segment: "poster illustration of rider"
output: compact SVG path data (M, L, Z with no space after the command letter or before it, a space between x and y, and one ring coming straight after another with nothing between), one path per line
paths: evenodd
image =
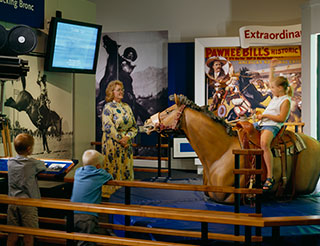
M144 121L153 114L164 109L167 105L168 99L167 90L168 86L167 81L167 58L162 55L167 53L165 44L168 42L168 31L155 31L153 32L143 32L103 33L99 53L96 75L96 141L101 141L102 134L101 127L101 114L105 101L105 91L109 83L114 80L120 80L124 86L124 97L122 101L130 105L135 116L138 126L143 125Z
M272 95L268 86L268 82L269 64L272 58L280 59L281 63L275 72L283 76L287 77L294 91L294 95L292 101L291 114L289 120L291 122L297 122L301 121L301 56L299 46L292 46L288 47L260 47L244 49L237 47L232 47L206 48L205 73L205 80L207 91L207 101L208 109L212 111L217 115L224 118L230 122L242 118L251 116L257 111L262 111L268 104Z

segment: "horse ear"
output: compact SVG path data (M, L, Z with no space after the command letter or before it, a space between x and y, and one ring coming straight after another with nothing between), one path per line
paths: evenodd
M180 105L180 101L178 96L175 94L174 95L175 103L178 105Z

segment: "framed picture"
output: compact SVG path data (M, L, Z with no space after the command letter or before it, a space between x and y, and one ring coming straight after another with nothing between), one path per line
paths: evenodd
M173 138L173 158L194 158L198 156L191 146L187 138Z
M205 80L205 48L210 47L235 47L240 46L240 42L239 37L220 37L216 38L196 38L195 41L195 103L199 105L207 105L207 97L206 92L207 90Z

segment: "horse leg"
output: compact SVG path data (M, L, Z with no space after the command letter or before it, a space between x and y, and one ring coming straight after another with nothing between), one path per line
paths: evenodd
M46 133L44 133L42 134L43 144L43 148L44 152L50 153L50 151L48 145Z

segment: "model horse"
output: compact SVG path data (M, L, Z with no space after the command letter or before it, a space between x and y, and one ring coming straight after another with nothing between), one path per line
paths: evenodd
M59 138L60 141L62 133L61 121L63 121L56 112L51 110L45 105L44 105L38 100L34 99L30 93L26 90L22 90L18 95L16 101L11 97L7 99L4 105L15 109L19 111L19 112L24 111L27 113L34 126L38 128L41 133L42 138L43 142L43 150L49 153L50 152L47 140L47 136L49 131Z
M204 175L203 179L205 185L222 186L234 186L234 177L233 173L234 165L234 156L231 150L240 148L240 144L236 132L233 131L231 125L227 124L224 120L214 115L205 108L198 106L182 95L178 96L175 95L175 104L164 111L153 116L145 122L144 128L147 133L154 131L160 132L181 130L184 132L192 147L197 154L204 168ZM299 132L300 137L304 140L307 148L298 153L294 180L296 194L307 194L312 192L315 188L319 177L320 169L320 143L314 139ZM234 194L208 192L208 194L215 202L230 203L234 202ZM280 158L274 158L274 176L276 183L271 192L275 192L279 185L279 181L281 176L281 162ZM294 157L288 156L287 169L288 182L292 181L291 177ZM240 183L241 187L245 187L245 180L242 176ZM240 167L243 168L245 164L241 157Z

